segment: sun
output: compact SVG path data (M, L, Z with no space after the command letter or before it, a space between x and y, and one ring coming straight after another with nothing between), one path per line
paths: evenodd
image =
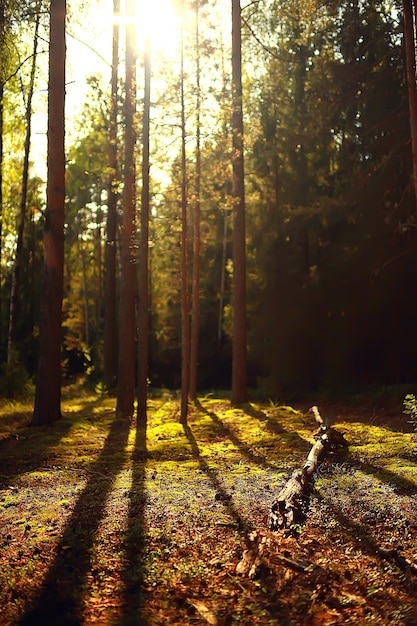
M175 56L180 42L181 18L174 5L174 0L137 0L137 7L136 11L135 24L137 36L137 45L139 54L144 47L145 41L148 37L150 44L152 53L161 56L170 57Z
M85 13L81 12L82 0L73 0L71 17L67 25L67 93L66 97L67 125L68 132L73 128L73 124L89 92L88 76L101 76L105 78L110 76L112 59L113 9L113 0L91 0L84 5L89 8ZM134 0L134 23L137 41L137 54L140 58L144 51L146 37L150 39L152 62L156 61L163 63L177 59L181 40L181 22L182 18L179 0ZM120 27L120 59L123 60L124 30L126 25L125 6L126 2L122 0L120 4L121 12L118 22Z

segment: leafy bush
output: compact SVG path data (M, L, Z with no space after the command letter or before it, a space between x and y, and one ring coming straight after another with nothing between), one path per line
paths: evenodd
M0 368L0 397L11 399L29 397L33 395L35 390L34 384L28 373L22 364L17 363L9 370L5 365Z
M414 394L406 394L404 401L404 413L410 415L410 419L409 421L417 432L417 400Z

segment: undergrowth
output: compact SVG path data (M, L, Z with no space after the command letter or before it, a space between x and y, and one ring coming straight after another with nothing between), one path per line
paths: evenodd
M417 400L414 394L406 394L404 401L404 413L410 416L410 422L413 426L414 430L417 431Z

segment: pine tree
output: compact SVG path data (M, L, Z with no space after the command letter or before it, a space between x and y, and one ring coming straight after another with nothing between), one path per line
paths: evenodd
M40 313L40 347L34 410L32 420L34 424L50 424L61 417L61 324L63 289L65 197L65 151L64 147L65 131L64 123L65 93L65 67L66 53L65 42L66 0L51 0L50 11L50 30L48 108L48 161L47 204L44 229L44 269Z

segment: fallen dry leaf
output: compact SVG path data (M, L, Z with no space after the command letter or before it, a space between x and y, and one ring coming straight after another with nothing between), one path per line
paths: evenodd
M190 600L189 602L206 621L212 626L217 626L218 620L215 614L202 602L198 600Z

